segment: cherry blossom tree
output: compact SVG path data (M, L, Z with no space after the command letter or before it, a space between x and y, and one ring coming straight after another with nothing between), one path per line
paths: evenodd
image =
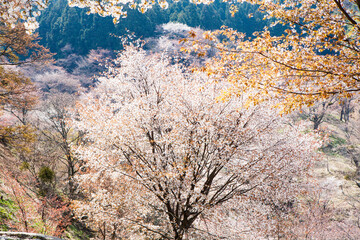
M76 96L65 93L58 93L53 91L47 100L44 101L42 110L39 114L39 119L41 120L41 124L39 124L40 131L45 140L48 145L54 145L52 150L56 156L52 160L56 162L58 161L65 169L61 171L62 178L66 178L62 181L66 182L66 192L70 198L74 197L73 194L76 188L73 183L73 178L77 172L79 163L77 159L73 155L71 151L71 145L77 143L81 137L79 133L74 131L69 125L67 120L70 114L70 109L73 108L75 102Z
M191 73L180 65L170 65L165 56L147 56L144 51L128 46L126 51L122 52L116 61L116 65L110 68L107 74L99 79L98 85L88 93L82 96L77 106L77 113L73 121L74 126L85 133L84 143L76 149L78 156L85 164L82 168L83 173L78 179L85 195L83 201L74 202L75 209L81 218L101 230L102 235L108 231L109 236L120 236L129 238L131 231L138 240L141 234L150 234L167 239L183 239L200 233L216 235L208 231L198 221L217 207L240 209L243 202L270 201L266 197L273 192L272 204L279 207L290 202L303 191L303 180L316 155L313 150L320 146L314 136L304 134L301 124L286 124L285 118L279 118L278 114L262 105L245 109L246 94L227 102L217 102L215 98L224 86L210 84L208 77ZM231 200L230 208L225 204Z
M38 26L38 24L36 20L36 16L41 15L39 10L43 10L45 8L48 1L44 1L42 0L38 1L24 0L0 0L0 22L4 23L13 28L21 21L25 21L25 27L28 33L32 33Z

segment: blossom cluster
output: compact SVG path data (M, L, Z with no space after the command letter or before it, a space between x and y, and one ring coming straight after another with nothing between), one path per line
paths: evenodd
M36 22L36 17L40 16L40 11L46 8L47 4L47 0L41 0L37 1L29 0L0 0L0 20L14 28L19 21L23 21L28 34L33 33L39 26L37 20Z
M230 209L240 209L245 198L255 206L256 201L266 204L271 198L273 203L280 206L284 202L291 201L304 190L302 181L317 155L314 151L321 145L314 135L304 134L304 126L300 124L289 125L274 110L263 105L246 108L245 104L247 96L243 95L226 102L216 101L216 98L228 84L213 84L206 75L192 73L181 65L171 64L165 56L149 56L142 50L127 46L105 76L100 78L98 84L92 91L83 95L77 106L78 115L73 121L74 126L79 130L86 133L84 143L75 149L80 159L85 163L86 169L77 179L89 197L85 201L77 202L77 211L83 214L87 212L88 222L95 227L107 221L127 228L126 232L112 226L108 229L123 237L132 229L134 236L141 233L139 226L167 237L187 234L190 228L196 226L202 228L204 224L194 222L200 214L206 216L211 209L233 199Z

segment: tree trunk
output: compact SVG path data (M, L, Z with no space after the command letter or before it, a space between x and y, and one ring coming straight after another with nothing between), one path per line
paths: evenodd
M359 153L354 149L348 149L348 153L349 153L352 160L353 161L356 168L355 175L355 180L360 183L360 153Z

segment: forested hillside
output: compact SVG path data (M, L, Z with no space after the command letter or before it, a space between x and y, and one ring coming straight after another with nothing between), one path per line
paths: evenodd
M229 4L218 1L210 5L201 4L195 5L187 1L171 2L168 9L162 9L156 5L143 14L138 11L127 8L128 14L126 18L122 18L118 24L114 24L110 17L104 18L94 14L88 15L86 9L74 8L68 7L66 0L57 0L51 2L49 6L42 14L39 19L40 26L38 31L42 39L40 43L49 48L53 53L57 53L56 58L63 57L70 52L82 55L88 54L90 50L100 48L112 50L118 50L122 48L120 37L130 32L141 38L153 37L159 35L157 27L162 24L170 22L176 22L183 23L191 27L199 27L205 30L210 30L219 29L223 24L245 33L249 36L255 31L262 30L264 26L268 25L269 21L263 19L263 14L259 12L256 5L245 4L239 4L239 11L232 17L229 11Z

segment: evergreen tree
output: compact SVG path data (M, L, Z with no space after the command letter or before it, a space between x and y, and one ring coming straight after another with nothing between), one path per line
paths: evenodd
M180 22L192 27L198 27L208 30L212 30L219 29L223 24L251 36L254 31L259 31L269 23L263 20L263 15L258 11L258 7L250 4L238 4L239 11L232 17L229 10L229 4L220 1L216 1L210 5L200 4L198 5L189 3L189 1L171 2L167 10L163 10L157 5L143 14L136 10L126 9L128 16L115 25L110 17L101 17L97 15L88 15L86 9L74 8L70 8L65 0L54 0L42 14L39 19L39 34L42 39L41 43L55 53L57 53L56 58L62 58L71 53L83 55L87 54L92 49L101 48L115 50L120 50L122 47L120 39L117 37L132 32L138 37L144 38L153 37L157 34L156 29L157 26L168 22ZM253 13L254 17L248 18L249 13Z

